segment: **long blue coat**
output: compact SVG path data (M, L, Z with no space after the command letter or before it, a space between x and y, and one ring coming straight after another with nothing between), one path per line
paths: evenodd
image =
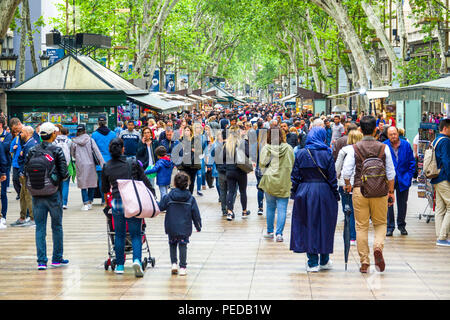
M332 187L327 183L315 165L306 149L301 149L296 156L293 170L291 174L291 179L293 184L292 189L291 196L294 200L291 229L290 250L299 253L328 254L333 252L334 237L338 211L338 203L339 196L337 186L337 181L334 161L330 149L318 150L310 150L314 159L328 179Z

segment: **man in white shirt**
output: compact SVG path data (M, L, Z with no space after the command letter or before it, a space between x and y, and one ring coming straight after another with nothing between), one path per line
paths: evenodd
M339 115L335 115L334 118L334 124L332 127L332 132L331 143L334 144L337 139L343 136L345 129L343 125L341 124L341 120Z
M342 175L345 181L345 191L350 192L353 190L353 203L356 226L357 239L357 249L360 256L361 265L360 272L367 273L370 266L368 239L369 220L371 220L375 230L374 245L374 249L375 265L380 272L384 271L385 267L385 263L382 253L387 230L387 219L388 199L390 199L389 206L393 205L395 198L394 193L395 173L395 169L389 148L374 139L376 132L376 119L372 116L366 116L361 119L361 130L364 135L363 140L355 144L364 158L360 158L359 154L355 154L354 149L350 149L343 164ZM362 195L361 190L361 174L362 164L369 155L377 155L381 153L383 146L385 154L381 157L385 162L386 176L389 188L388 195L381 197L367 198ZM353 173L355 174L353 187L350 182Z

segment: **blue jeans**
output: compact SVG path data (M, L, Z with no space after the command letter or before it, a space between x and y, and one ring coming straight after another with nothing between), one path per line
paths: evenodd
M267 233L273 233L274 227L275 213L275 209L278 214L276 231L276 235L282 235L284 228L286 219L287 209L289 198L282 198L273 196L265 192L266 202L266 209Z
M355 222L353 204L352 200L352 196L351 194L349 195L344 192L343 187L339 187L339 191L341 199L342 207L342 209L345 213L345 205L349 205L351 209L350 219L350 240L356 240L356 235Z
M87 189L81 189L82 198L83 204L85 204L92 203L94 198L95 192L95 188L89 188Z
M201 191L202 189L202 185L206 185L206 179L205 166L204 159L202 159L201 164L201 169L197 171L197 191Z
M132 245L133 257L133 261L137 259L141 261L142 252L142 248L141 229L142 220L134 217L130 218L125 218L123 211L116 211L113 207L112 213L113 213L115 233L115 241L116 265L124 265L125 261L125 250L126 228L126 224L128 224L128 231L131 237Z
M63 234L62 217L63 213L62 206L61 194L58 190L54 195L43 197L33 197L32 202L34 217L36 225L36 232L35 237L37 252L37 260L38 264L47 264L46 238L47 222L48 213L50 212L53 243L53 254L52 261L61 261L63 258Z
M307 253L309 267L315 267L319 265L319 254L313 254ZM322 266L327 264L329 260L329 254L320 254L320 265L322 265Z
M63 205L67 206L68 202L68 198L70 182L70 178L61 183L62 190L62 201Z
M160 201L162 200L163 196L167 194L168 193L169 185L164 186L160 185L162 186L159 186L161 198L160 197Z
M262 209L263 208L264 192L262 189L258 188L257 189L257 195L258 209ZM259 176L255 174L257 181L257 186L258 186L262 177Z
M7 167L6 170L6 180L2 182L1 183L1 204L2 206L1 211L2 217L6 219L7 211L8 207L7 190L8 187L10 182L10 173L11 167Z

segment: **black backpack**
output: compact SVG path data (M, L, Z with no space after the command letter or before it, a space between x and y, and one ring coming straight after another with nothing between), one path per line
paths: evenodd
M53 178L56 166L53 154L50 150L45 149L40 145L36 145L32 156L27 163L25 171L26 181L26 185L32 196L48 196L52 195L58 191L58 180Z

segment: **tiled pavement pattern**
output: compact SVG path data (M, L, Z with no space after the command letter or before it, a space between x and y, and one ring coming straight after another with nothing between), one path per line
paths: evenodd
M156 259L155 268L148 267L143 278L135 278L129 260L122 275L116 275L110 270L105 272L103 264L107 257L106 221L97 199L93 211L81 212L81 192L72 184L69 199L69 210L64 211L64 257L70 260L70 266L60 268L37 271L34 235L34 227L22 227L0 230L0 299L207 299L216 300L235 299L242 300L251 299L450 299L450 248L435 246L434 220L428 224L416 216L426 205L425 200L417 198L416 188L411 188L407 219L408 236L403 236L396 230L393 237L386 240L384 254L386 262L386 272L378 273L371 265L371 273L365 275L359 274L359 258L355 246L351 248L348 271L344 270L342 230L343 226L343 217L340 211L335 238L335 250L331 258L334 263L334 270L310 274L305 271L306 255L292 253L289 248L292 202L289 206L283 243L264 239L265 216L257 216L255 179L250 173L248 191L251 214L247 220L240 219L240 199L236 200L236 221L229 222L221 216L216 189L203 190L205 197L197 197L203 221L203 229L201 233L194 232L188 247L188 276L171 276L168 241L163 229L164 213L152 220L147 219L147 234L152 254ZM10 193L8 225L19 217L18 201L14 200L16 193ZM51 260L52 241L49 217L47 238L48 254Z

